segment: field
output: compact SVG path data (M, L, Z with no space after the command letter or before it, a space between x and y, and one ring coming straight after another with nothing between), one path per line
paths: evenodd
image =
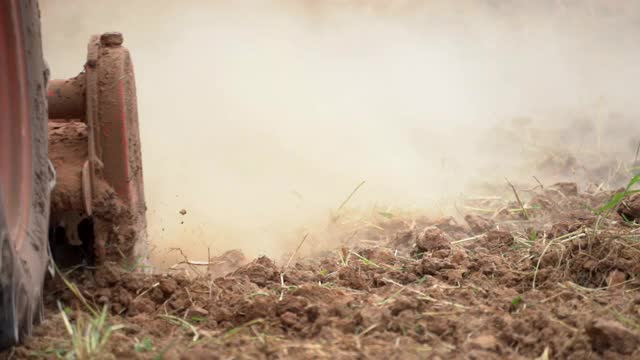
M533 187L509 183L483 187L485 196L466 198L455 217L430 218L416 214L397 214L381 211L362 213L345 208L331 217L327 226L343 245L303 257L296 249L277 263L266 257L248 260L237 250L210 259L208 265L184 263L180 271L149 275L111 263L97 269L77 268L64 271L48 284L45 320L24 344L2 355L8 358L125 358L166 359L391 358L539 359L640 358L640 242L640 231L634 220L640 216L640 197L634 197L634 177L625 190L603 191L604 184L589 186L568 182L551 185L536 182ZM299 247L311 240L304 236Z

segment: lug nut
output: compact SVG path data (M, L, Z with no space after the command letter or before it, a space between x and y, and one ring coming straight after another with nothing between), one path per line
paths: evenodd
M122 33L118 32L106 32L108 33L103 33L100 38L101 44L104 46L113 47L122 45L123 41L123 37Z

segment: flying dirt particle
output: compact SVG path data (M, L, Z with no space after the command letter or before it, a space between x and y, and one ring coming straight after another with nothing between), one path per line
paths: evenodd
M187 212L185 209L183 209L179 211L179 214L184 216L185 214L186 216Z
M600 319L594 321L586 327L587 334L591 340L593 350L601 353L608 350L623 354L632 354L640 344L640 335L626 328L622 325L614 321Z

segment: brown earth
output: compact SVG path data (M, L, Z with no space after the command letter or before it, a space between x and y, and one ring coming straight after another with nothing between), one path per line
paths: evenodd
M76 295L60 277L48 283L46 320L24 344L3 355L15 358L53 358L70 354L73 348L57 300L73 324L88 323L89 310L109 306L108 324L124 326L114 330L97 358L197 359L224 358L276 358L505 359L640 359L640 251L638 227L622 218L615 210L599 216L592 211L608 201L613 192L579 192L576 184L566 183L523 193L524 209L507 190L501 196L467 200L463 218L430 219L418 216L380 216L371 220L376 226L362 231L363 242L353 241L352 230L338 221L330 224L336 234L345 234L342 248L292 262L288 269L263 256L248 263L237 250L212 259L210 267L189 272L145 275L111 262L97 269L75 269L66 275L80 289ZM634 213L635 199L624 202L624 213Z

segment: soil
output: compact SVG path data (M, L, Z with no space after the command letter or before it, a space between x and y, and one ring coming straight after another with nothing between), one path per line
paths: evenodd
M459 218L430 219L422 216L380 216L368 220L376 226L362 232L367 241L354 241L351 226L331 221L332 233L342 237L343 247L291 262L288 267L263 256L249 262L238 250L211 259L210 266L183 272L144 274L111 261L96 269L75 268L65 275L79 290L76 295L60 277L49 282L46 300L46 319L26 342L3 355L15 358L54 358L68 354L73 348L60 311L61 307L72 323L88 323L90 310L109 306L108 324L124 327L115 329L97 358L189 359L370 358L411 359L629 359L640 358L640 250L637 227L614 210L599 215L593 211L608 201L614 192L584 191L571 182L538 188L522 196L526 212L514 198L510 189L489 198L468 200L465 208L473 209ZM634 199L624 202L622 213L631 214L639 210Z

